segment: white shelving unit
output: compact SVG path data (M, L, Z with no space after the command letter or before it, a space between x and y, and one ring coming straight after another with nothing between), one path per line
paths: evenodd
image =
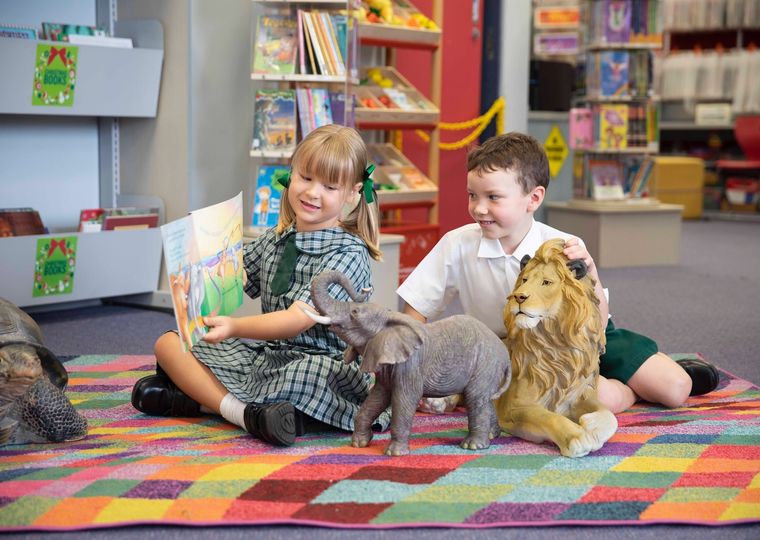
M113 120L117 118L151 118L156 116L164 53L162 25L156 20L131 20L114 23L114 36L132 38L134 49L124 49L78 45L77 78L74 101L71 107L33 106L31 100L36 50L39 43L55 43L42 40L0 39L0 71L4 74L0 92L0 113L5 119L16 118L14 126L47 125L31 119L46 117L85 117L95 119L98 126L100 169L99 196L101 206L113 206L112 201L119 200L117 163L118 159L118 130ZM0 276L0 295L22 307L55 304L155 291L158 284L162 249L159 228L142 230L84 233L57 231L53 234L0 238ZM37 244L39 239L64 237L77 236L76 264L72 292L65 294L34 297L33 292ZM32 208L44 197L60 196L59 192L49 193L30 184L26 199ZM69 208L71 227L75 229L80 208ZM14 168L39 166L44 163L44 158L38 156L41 163L16 163ZM28 160L31 156L20 156L15 159Z

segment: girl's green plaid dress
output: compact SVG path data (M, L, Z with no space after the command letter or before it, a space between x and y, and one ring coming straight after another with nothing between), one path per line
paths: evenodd
M355 413L368 394L372 376L360 373L357 362L346 366L342 357L346 344L325 326L318 324L299 335L287 340L259 341L232 338L217 344L199 343L192 350L195 357L209 368L228 390L243 402L261 404L289 401L299 410L318 420L345 430L353 430ZM357 291L372 285L368 251L364 241L339 227L309 232L297 232L292 226L279 236L271 229L244 247L244 267L247 274L246 292L251 298L261 297L262 313L287 309L296 301L300 300L311 305L310 285L312 278L322 271L337 270L344 273ZM278 297L272 294L271 285L287 240L292 235L296 235L297 257L287 291ZM332 285L329 292L338 300L349 301L349 296L340 286ZM379 429L387 429L390 419L390 413L386 410L377 421Z

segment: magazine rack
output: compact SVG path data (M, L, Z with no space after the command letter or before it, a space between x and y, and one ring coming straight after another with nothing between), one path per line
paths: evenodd
M0 296L21 307L55 304L150 292L157 288L161 261L162 247L160 231L157 227L139 230L112 231L95 233L61 233L45 235L21 236L0 239L0 251L4 254L0 259ZM33 297L36 256L38 240L49 238L58 239L73 236L77 237L76 262L71 293Z
M3 83L0 87L0 114L48 115L110 117L156 117L163 58L163 30L160 22L153 20L115 22L114 33L115 37L130 37L135 48L117 48L100 46L78 45L77 80L73 103L70 107L32 105L32 93L37 45L56 43L48 41L6 38L0 39L0 71L3 75Z

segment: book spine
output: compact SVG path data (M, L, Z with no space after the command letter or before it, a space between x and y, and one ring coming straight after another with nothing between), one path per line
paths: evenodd
M322 52L318 35L310 13L304 10L303 15L303 19L308 31L308 36L311 43L319 73L323 75L330 75L329 67L327 64Z
M300 72L302 74L308 73L306 66L306 54L304 38L304 32L302 16L302 10L299 9L296 14L297 21L298 43L298 52Z

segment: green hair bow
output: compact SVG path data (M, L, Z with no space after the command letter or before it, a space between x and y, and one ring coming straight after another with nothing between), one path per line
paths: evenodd
M374 201L373 186L373 180L370 178L375 168L375 164L369 164L365 170L363 174L362 187L362 191L367 202L367 203L371 203Z

